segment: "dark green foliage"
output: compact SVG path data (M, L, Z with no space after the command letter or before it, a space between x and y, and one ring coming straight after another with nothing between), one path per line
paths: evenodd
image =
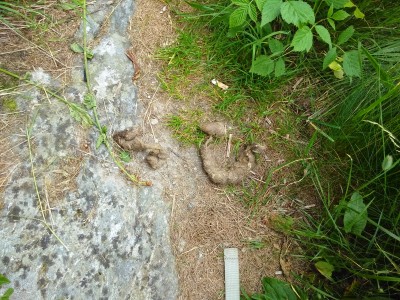
M12 294L13 294L14 290L13 288L8 288L3 294L0 298L2 300L8 300ZM5 284L9 284L10 282L4 275L0 274L0 288Z
M241 99L228 98L219 106L227 111L239 101L264 98L252 96L261 94L267 90L271 92L284 86L287 75L307 76L319 82L310 111L298 117L304 119L316 129L304 151L304 155L313 155L314 161L307 166L324 209L317 215L309 215L302 226L293 232L306 251L304 257L311 260L315 273L311 275L303 274L303 283L312 296L317 295L323 298L336 298L351 297L359 299L371 297L386 299L400 298L400 84L400 34L398 27L400 20L400 5L395 1L362 0L349 4L347 0L286 1L255 1L240 0L234 1L212 1L192 5L200 11L200 18L210 31L211 36L218 36L219 46L214 48L214 54L225 53L228 63L221 66L233 84L246 83L248 90L241 90ZM313 15L306 4L312 8ZM263 9L269 3L269 9Z

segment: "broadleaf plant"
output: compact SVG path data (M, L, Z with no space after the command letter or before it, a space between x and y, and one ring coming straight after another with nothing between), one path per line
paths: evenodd
M346 75L350 77L361 77L362 69L362 58L360 52L345 44L350 43L355 31L354 26L349 26L340 32L336 32L337 24L343 29L342 23L352 17L359 18L364 18L363 12L350 0L322 0L320 4L313 7L314 1L308 0L232 0L229 12L229 36L244 37L252 41L246 45L251 47L252 59L249 72L261 76L272 76L279 77L284 75L287 71L287 55L295 53L308 53L318 42L323 45L317 49L325 49L325 56L321 64L323 69L331 69L334 76L340 79ZM316 16L327 16L317 20Z
M367 210L367 206L363 203L363 198L358 192L354 192L351 197L350 201L347 203L347 207L345 212L343 221L344 225L344 229L346 233L352 233L356 235L361 235L364 230L366 226L368 217Z
M281 14L284 21L289 24L293 24L297 27L299 27L303 24L315 24L315 16L313 10L309 4L305 2L301 1L286 1L281 6Z

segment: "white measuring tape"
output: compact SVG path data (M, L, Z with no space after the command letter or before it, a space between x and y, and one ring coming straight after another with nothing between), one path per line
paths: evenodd
M225 276L225 300L240 300L240 288L239 271L239 267L238 248L225 248L224 251Z

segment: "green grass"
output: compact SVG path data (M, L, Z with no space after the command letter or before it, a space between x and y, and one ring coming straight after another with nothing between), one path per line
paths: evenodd
M60 50L51 48L51 43L61 42L65 40L64 36L59 34L60 29L64 26L68 26L72 20L80 18L82 13L82 1L78 0L73 0L69 2L50 1L15 0L17 1L0 1L0 27L18 36L21 41L35 44L38 48L51 49L54 53ZM51 57L54 54L50 53Z
M400 187L399 182L400 174L400 112L399 82L400 76L400 36L398 27L400 23L400 6L392 1L360 0L356 4L366 15L365 20L350 18L337 28L338 33L351 24L356 30L351 39L350 48L361 52L363 73L361 78L337 80L328 69L323 71L321 65L326 47L316 46L309 54L289 57L291 71L286 77L277 79L250 74L251 50L254 45L254 37L232 34L228 35L227 19L230 12L229 1L209 1L193 4L198 13L180 15L186 22L180 41L172 51L177 54L172 59L181 55L181 62L170 60L169 71L177 77L183 74L187 78L200 70L204 77L203 86L214 77L231 87L226 92L213 89L205 89L205 94L213 94L215 111L222 114L236 124L245 141L252 142L265 138L265 129L260 120L266 117L274 120L274 133L268 137L269 148L291 150L294 162L300 162L308 172L308 179L301 183L309 187L310 180L322 206L313 215L303 211L303 222L291 224L284 231L296 238L305 251L301 258L310 261L312 272L300 274L303 286L312 297L339 299L345 297L372 297L395 298L400 295ZM234 191L250 209L267 202L265 190L271 179L272 173L267 173L264 186L253 184ZM358 231L349 222L349 216L366 225ZM305 81L295 92L288 89L300 77ZM178 86L180 82L166 79L166 85ZM333 267L332 275L320 265ZM359 199L358 208L354 208L355 199ZM186 131L195 136L195 131ZM261 33L255 29L254 35ZM186 61L186 66L179 65Z
M202 112L199 110L192 110L190 111L182 111L178 114L169 116L166 121L166 125L171 129L175 138L185 145L191 145L193 144L199 147L206 137L205 133L200 130L199 125L202 116Z
M12 2L0 1L0 21L8 24L10 19L18 20L21 24L21 20L24 27L30 28L34 28L38 26L37 18L44 17L43 10L41 10L36 7L36 9L33 9L30 7L38 1L14 1Z
M1 107L7 112L13 112L17 111L18 108L17 103L15 100L16 99L9 98L1 99L1 96L0 99L0 107Z
M399 66L400 50L398 41L400 34L389 26L395 26L394 18L399 19L400 7L383 0L378 6L371 6L371 13L368 19L370 27L362 28L354 36L362 44L364 76L351 82L334 80L314 67L314 60L308 61L308 72L317 75L324 84L320 89L327 90L328 97L317 99L317 108L310 117L317 121L319 127L332 141L319 133L314 149L314 154L318 158L311 168L315 187L320 197L324 209L320 215L308 216L306 225L295 233L307 251L307 257L313 263L322 260L334 266L333 278L325 281L323 276L309 277L308 284L315 293L322 290L339 299L344 296L361 297L395 297L400 295L400 266L399 213L400 209L399 166L399 144L395 138L400 136L400 104L397 85L400 73ZM345 231L344 220L347 205L354 191L360 193L367 208L368 217L366 227L359 236ZM394 159L393 167L385 172L381 165L388 154Z

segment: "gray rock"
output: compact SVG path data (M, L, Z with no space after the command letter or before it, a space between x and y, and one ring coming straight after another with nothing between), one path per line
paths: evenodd
M33 162L40 199L51 207L51 215L45 211L46 225L43 219L32 175L30 162L27 158L28 148L26 143L22 143L18 150L25 159L16 169L4 193L4 207L0 212L0 271L10 279L15 291L12 299L177 299L178 285L175 264L170 245L168 227L169 208L162 199L162 187L136 187L126 180L112 162L104 147L94 150L97 134L93 128L84 128L71 117L67 107L53 98L50 104L45 96L36 90L29 89L23 92L18 102L32 119L32 146ZM124 129L138 123L140 116L134 87L131 81L133 68L124 51L129 45L125 32L134 6L132 0L122 0L110 19L109 29L94 50L95 56L90 63L90 75L97 101L101 123L108 125L109 131ZM64 94L69 101L81 103L85 92L82 68L74 70L74 84L64 88ZM111 9L101 12L109 1L96 1L89 10L99 12L92 15L91 30L93 38ZM56 88L60 85L40 70L32 73L32 79L50 88ZM92 155L83 155L79 149L87 142ZM75 177L67 167L68 158L74 160Z

